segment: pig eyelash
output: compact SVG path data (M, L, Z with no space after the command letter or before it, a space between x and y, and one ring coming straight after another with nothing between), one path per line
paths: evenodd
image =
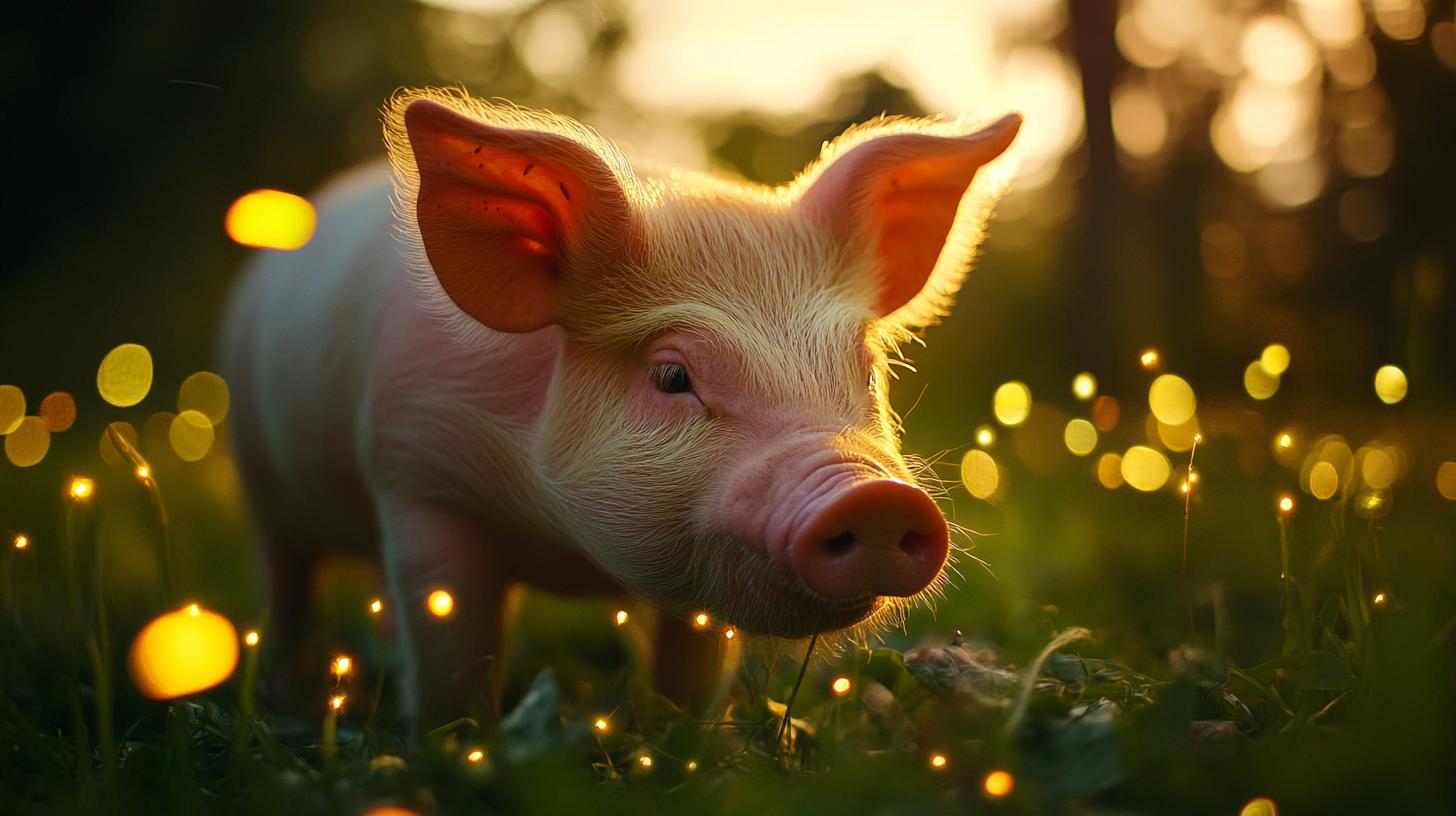
M672 363L654 365L650 373L650 378L659 391L669 394L693 393L693 386L686 367L680 364Z

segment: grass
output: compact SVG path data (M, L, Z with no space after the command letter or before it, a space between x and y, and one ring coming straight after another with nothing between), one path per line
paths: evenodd
M1162 812L1234 814L1264 796L1286 812L1440 812L1453 802L1452 659L1448 556L1438 554L1428 570L1384 528L1394 495L1363 490L1353 478L1330 503L1297 497L1288 511L1274 509L1271 484L1244 485L1268 509L1239 518L1225 509L1205 520L1186 494L1125 517L1159 538L1159 513L1173 526L1173 563L1162 582L1170 592L1135 604L1166 629L1192 629L1163 653L1115 625L1082 627L1051 608L1022 614L1002 645L960 635L921 612L887 645L830 650L816 643L751 643L722 707L700 716L678 709L646 688L635 623L615 627L606 608L536 599L518 646L507 714L490 732L465 719L436 729L411 746L395 703L398 664L365 583L340 578L322 613L316 695L291 706L268 700L258 686L270 671L255 644L242 645L240 668L221 686L174 701L147 701L127 680L122 648L146 618L227 584L224 555L176 552L157 470L119 434L109 433L128 471L97 479L84 497L63 486L57 536L30 535L25 550L5 549L0 704L0 813L359 813L390 804L423 813L487 812L920 813ZM1280 581L1258 583L1272 615L1230 610L1229 589L1213 581L1191 588L1187 563L1190 523L1278 537ZM1442 541L1443 506L1427 506L1401 520L1401 536ZM141 608L107 598L119 585L114 569L147 586ZM353 657L353 670L331 677L327 668L340 649ZM190 520L205 501L177 481ZM233 619L267 640L266 622L241 613ZM951 601L937 613L977 619Z

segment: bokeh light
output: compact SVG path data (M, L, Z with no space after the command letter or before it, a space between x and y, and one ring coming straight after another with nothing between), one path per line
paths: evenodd
M48 395L42 400L39 411L40 417L52 433L58 433L66 431L74 424L77 415L75 400L69 393L58 391ZM0 425L3 425L3 418L0 418Z
M976 498L986 500L996 494L1000 480L999 469L994 459L985 450L973 449L966 453L961 464L961 478L969 493Z
M1406 376L1402 369L1393 365L1384 365L1377 370L1374 380L1374 388L1379 399L1386 404L1394 404L1400 402L1407 395L1408 385Z
M1019 425L1025 421L1030 412L1032 401L1031 391L1024 383L1013 381L1002 385L995 391L993 401L993 411L998 421L1004 425L1011 427Z
M1193 390L1186 380L1173 374L1162 374L1156 378L1150 386L1148 401L1153 414L1160 422L1170 425L1181 425L1193 418L1196 408L1196 398Z
M11 433L18 427L25 416L26 404L23 391L14 385L0 385L0 435L5 435Z
M1098 384L1094 375L1089 372L1081 372L1074 377L1072 383L1072 392L1077 399L1084 402L1093 399L1097 394Z
M5 451L7 459L16 467L29 467L37 464L44 459L50 447L50 432L43 420L35 416L25 416L5 438Z
M248 630L244 636L244 642L247 647L256 647L260 641L260 633L256 630Z
M467 753L466 757L467 761L473 764L478 764L484 761L485 755L483 750L479 749L473 749Z
M378 598L374 598L369 603L368 608L371 615L379 615L383 610L383 604L382 600Z
M106 464L113 467L128 467L130 462L115 446L105 429L99 439L98 447L101 457ZM108 427L121 437L135 449L138 445L138 436L136 431L130 423L123 421L109 423Z
M272 189L261 189L246 194L235 201L226 213L225 226L228 235L236 242L245 246L270 249L292 250L304 247L313 236L317 221L314 207L305 199L296 195Z
M948 759L943 753L933 753L929 759L929 763L932 768L936 770L943 770L948 764Z
M1104 488L1115 489L1125 483L1121 471L1122 456L1115 452L1106 452L1099 457L1096 467L1096 474L1099 482Z
M1309 481L1309 492L1319 500L1327 500L1334 496L1339 487L1339 477L1333 465L1325 460L1316 463L1310 472Z
M838 696L842 696L846 695L851 691L852 683L848 677L842 676L836 678L832 681L831 688L832 692Z
M335 657L330 666L330 670L337 681L341 681L352 673L354 667L352 658L347 655L339 655Z
M1105 394L1096 398L1092 406L1092 420L1098 431L1105 433L1112 431L1116 426L1120 418L1120 405L1115 398Z
M1121 462L1121 474L1125 482L1137 490L1148 492L1157 490L1166 484L1171 474L1171 464L1164 454L1150 447L1138 445L1130 448L1124 453Z
M698 629L705 629L709 626L710 618L706 612L698 612L693 618L693 626Z
M174 417L169 427L168 436L171 448L178 458L186 462L195 462L205 457L211 449L215 438L213 426L206 415L197 410L183 410Z
M230 399L228 386L221 376L209 371L199 371L187 377L180 386L176 405L180 414L192 409L203 414L213 426L222 423L228 414Z
M1389 488L1395 481L1397 474L1397 465L1393 457L1385 449L1377 447L1370 447L1361 450L1357 456L1362 480L1368 487L1379 490Z
M1266 400L1274 396L1280 385L1280 379L1278 375L1272 374L1265 369L1261 362L1256 360L1248 365L1245 370L1243 380L1245 389L1249 396L1257 400Z
M453 611L455 603L452 594L444 589L437 589L429 593L426 602L427 610L437 618L444 618L449 616Z
M16 534L12 541L12 545L15 550L24 550L28 549L30 545L30 538L24 534Z
M1280 497L1277 505L1280 512L1286 515L1292 513L1295 505L1293 498L1285 494L1284 496Z
M995 444L996 436L995 430L989 425L981 425L976 429L975 434L976 444L984 448L993 446Z
M151 355L146 347L133 343L125 343L113 348L103 359L97 372L97 385L100 395L107 403L119 407L129 407L142 401L150 390L153 377L153 363Z
M987 774L983 781L983 789L987 795L993 798L1002 798L1010 794L1014 788L1014 777L1009 773L1003 770L996 770Z
M1268 373L1277 376L1283 375L1287 370L1291 361L1291 356L1286 346L1277 343L1266 346L1260 355L1259 362Z
M617 610L614 617L617 626L623 626L629 621L629 613L625 610Z
M146 697L157 700L173 699L208 689L226 680L233 672L238 660L238 635L231 622L224 617L193 604L183 609L163 614L146 625L133 641L128 660L128 668L135 686Z
M1091 422L1080 418L1069 420L1064 430L1064 442L1068 450L1075 455L1080 456L1088 455L1095 449L1098 438L1098 432Z
M1437 471L1436 482L1438 492L1445 500L1456 501L1456 461L1445 461L1440 464Z
M1239 816L1278 816L1278 808L1273 800L1265 797L1258 797L1245 804L1240 811Z

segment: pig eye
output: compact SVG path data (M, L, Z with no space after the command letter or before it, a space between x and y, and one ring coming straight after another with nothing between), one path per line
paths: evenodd
M692 392L692 383L687 370L682 364L661 364L653 367L650 375L654 384L661 392L670 394L687 393Z

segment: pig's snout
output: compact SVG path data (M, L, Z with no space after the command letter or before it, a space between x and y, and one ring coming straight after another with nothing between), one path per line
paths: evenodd
M948 556L948 529L942 514L929 496L919 488L895 479L875 479L856 483L820 504L789 540L788 554L791 567L811 590L827 599L861 598L869 595L911 597L926 588L939 574Z

